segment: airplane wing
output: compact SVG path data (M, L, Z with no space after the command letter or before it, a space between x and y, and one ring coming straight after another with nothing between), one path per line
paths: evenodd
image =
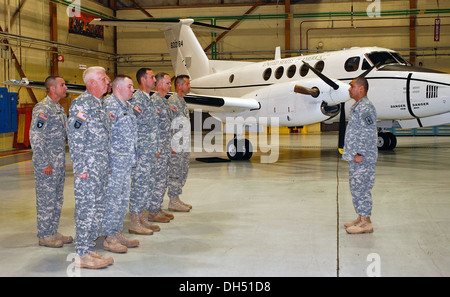
M187 94L184 98L190 110L200 109L204 112L213 112L234 113L246 111L257 110L261 108L260 102L254 99L249 99L229 97L209 96L193 94ZM165 96L168 98L173 94L169 93ZM150 93L153 94L153 91Z
M21 79L23 80L10 80L2 82L0 83L2 84L11 86L22 87L41 89L45 90L46 89L45 84L45 82L41 81L30 81L26 79ZM84 85L70 84L65 83L68 88L67 93L77 94L81 94L82 93L86 90Z

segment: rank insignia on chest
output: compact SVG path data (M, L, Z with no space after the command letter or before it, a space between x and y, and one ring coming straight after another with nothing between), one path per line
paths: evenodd
M40 113L38 117L44 120L48 120L48 116L46 114L42 113Z
M158 107L156 107L156 111L159 115L161 113L161 109Z
M142 110L138 105L134 106L133 110L134 109L139 115L142 111Z
M85 113L81 112L78 112L77 117L83 120L84 121L86 121L88 117Z
M170 109L175 112L177 111L177 110L176 106L172 106L174 105L170 106Z
M112 121L115 119L115 115L110 112L109 111L109 116Z

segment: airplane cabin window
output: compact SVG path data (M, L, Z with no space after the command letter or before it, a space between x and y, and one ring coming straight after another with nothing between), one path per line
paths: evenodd
M296 71L296 67L295 65L291 65L288 69L287 71L287 75L290 79L291 78L295 75Z
M234 74L232 74L231 76L230 74L229 81L231 84L234 80Z
M272 69L271 68L267 68L264 72L263 77L265 81L269 80L271 76L272 72Z
M360 61L360 57L352 57L348 59L347 60L344 65L345 70L348 72L352 72L358 70Z
M284 68L285 67L281 66L277 68L275 73L275 77L278 79L280 79L282 76L284 72Z
M302 77L306 76L309 70L309 68L304 64L303 64L300 69L300 74Z
M324 61L318 61L315 65L314 67L317 71L322 72L324 68Z

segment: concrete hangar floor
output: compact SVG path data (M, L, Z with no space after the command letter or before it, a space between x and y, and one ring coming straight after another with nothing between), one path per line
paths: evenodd
M214 156L226 159L226 153L192 152L189 177L181 199L194 205L190 213L175 213L175 219L168 224L159 224L162 230L151 236L130 235L127 231L129 216L124 221L124 235L140 240L140 247L131 249L125 254L113 254L102 250L102 236L97 241L96 252L113 257L116 263L105 269L95 270L81 269L80 276L254 277L339 276L450 276L450 185L448 180L450 165L450 137L399 137L396 151L380 153L376 171L376 182L373 190L374 206L373 212L374 234L348 235L343 226L344 222L355 218L348 185L348 165L339 159L336 148L337 134L317 135L279 135L279 160L275 163L260 163L262 153L256 152L250 161L206 163L195 159ZM57 249L39 247L36 235L36 221L34 179L30 150L11 153L2 152L0 159L0 276L67 276L69 266L73 260L74 244L69 244ZM67 153L65 196L59 232L74 236L74 205L72 164ZM167 209L167 197L162 208Z

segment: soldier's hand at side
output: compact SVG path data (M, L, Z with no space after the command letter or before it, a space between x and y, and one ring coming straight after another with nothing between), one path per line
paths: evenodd
M363 160L363 156L358 154L356 154L353 161L356 163L361 163Z
M49 166L43 169L44 174L47 175L51 175L52 173L52 167L50 164Z
M76 174L79 178L84 179L90 178L89 177L89 173L84 173L82 174Z

